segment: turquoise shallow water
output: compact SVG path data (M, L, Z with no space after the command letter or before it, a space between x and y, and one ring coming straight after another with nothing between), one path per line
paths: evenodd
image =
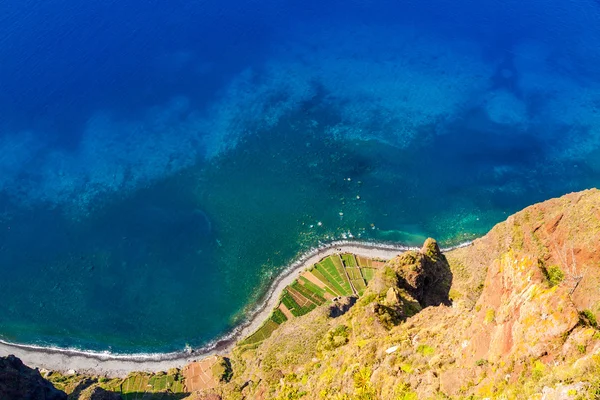
M181 10L162 5L151 10L133 2L110 6L91 3L72 8L58 1L42 6L31 1L11 10L12 24L3 28L11 39L0 46L3 55L0 146L0 338L15 342L124 353L177 351L186 345L201 346L230 330L264 291L273 277L301 252L333 239L351 238L418 245L429 235L448 245L478 237L512 213L532 203L569 192L600 185L600 76L594 67L600 55L597 6L590 4L564 10L561 5L510 4L510 12L490 1L477 5L438 1L434 12L411 5L343 3L332 7L265 4L260 10L248 3L206 4L204 9L183 0ZM67 27L48 19L41 26L36 19L66 12ZM32 63L23 49L38 49ZM26 36L16 34L35 25ZM118 44L128 43L124 54Z

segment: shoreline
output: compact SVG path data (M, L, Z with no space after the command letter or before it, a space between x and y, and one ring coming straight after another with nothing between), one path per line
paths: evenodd
M106 352L98 352L20 344L0 340L0 356L13 354L21 359L26 365L43 369L65 372L73 370L80 373L113 377L123 377L134 371L149 372L166 371L171 368L181 368L187 364L215 354L222 354L230 352L239 340L251 334L259 328L275 307L283 289L294 281L305 270L325 257L337 253L351 253L370 258L388 260L405 251L418 249L419 248L396 244L351 240L340 240L331 242L307 251L278 274L265 293L258 301L256 306L248 312L246 318L230 331L199 349L171 353L137 354L114 354ZM444 252L471 245L471 241L441 250Z

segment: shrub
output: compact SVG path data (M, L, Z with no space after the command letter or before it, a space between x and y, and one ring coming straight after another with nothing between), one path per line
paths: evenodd
M434 354L435 352L435 351L431 346L425 345L419 345L417 348L417 352L425 356L430 356Z
M595 315L591 310L587 309L580 312L580 317L583 323L587 325L591 326L595 328L598 328L598 324Z
M411 374L414 370L411 364L404 363L400 365L400 369L404 372L408 374Z
M488 364L488 360L484 359L480 359L476 361L475 365L478 366L483 366Z
M416 400L418 399L418 395L413 391L412 391L410 386L406 383L401 383L395 388L396 396L395 398L399 400Z
M374 389L372 386L370 381L372 372L369 367L361 367L358 371L353 374L353 378L355 391L355 399L366 400L376 399L376 394Z
M318 350L331 350L335 349L344 345L349 342L350 329L345 325L340 325L335 328L327 332L323 338L318 344Z
M544 375L546 371L546 366L540 361L538 360L534 362L532 369L532 375L533 379L537 380L541 379Z
M564 273L560 268L559 266L555 265L551 265L551 266L544 269L544 273L550 285L553 287L559 284L563 281L565 277Z
M495 311L492 309L488 310L487 309L485 316L484 321L487 325L495 320Z

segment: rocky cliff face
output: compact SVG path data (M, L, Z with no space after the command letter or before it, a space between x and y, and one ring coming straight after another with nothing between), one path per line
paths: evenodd
M534 205L510 217L468 247L441 254L434 240L429 239L421 251L402 254L380 269L363 297L343 315L317 311L285 325L255 350L237 351L232 358L234 380L217 390L226 398L294 398L381 399L475 398L600 399L600 332L596 321L600 315L600 190L589 190Z
M12 355L7 357L0 357L0 399L5 400L66 400L68 395L56 389L40 375L39 371L30 368L26 366L17 358Z

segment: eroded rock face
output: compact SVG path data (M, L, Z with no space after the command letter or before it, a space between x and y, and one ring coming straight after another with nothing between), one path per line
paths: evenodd
M349 296L347 297L343 297L338 300L328 307L328 316L331 318L336 318L341 316L348 312L352 306L356 303L357 297L353 296Z
M68 395L58 390L49 382L43 378L37 370L27 367L16 356L10 355L6 357L0 357L0 399L5 400L66 400Z
M552 354L562 345L566 336L579 322L579 314L569 296L567 288L560 286L549 287L538 265L538 261L530 256L519 252L509 251L489 267L485 286L476 308L477 312L474 320L466 335L468 342L464 349L466 364L471 365L481 358L493 362L498 362L502 359L509 360L515 358L537 358Z
M442 304L449 305L450 303L448 296L452 280L452 276L449 265L445 257L441 252L437 243L433 238L428 238L420 251L409 251L402 254L390 262L390 266L394 269L399 278L399 286L407 290L419 302L422 307L435 306Z

